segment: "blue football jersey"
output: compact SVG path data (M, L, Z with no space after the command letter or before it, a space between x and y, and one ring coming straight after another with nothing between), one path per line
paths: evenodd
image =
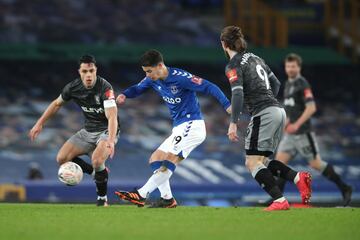
M173 121L173 125L176 126L186 121L202 119L202 116L198 99L195 92L201 92L215 97L226 110L230 106L230 102L221 90L214 84L204 79L193 75L186 71L180 69L168 67L169 74L167 78L163 80L153 80L146 77L139 83L125 90L123 93L127 98L133 98L138 96L150 88L154 89L162 98L168 106Z

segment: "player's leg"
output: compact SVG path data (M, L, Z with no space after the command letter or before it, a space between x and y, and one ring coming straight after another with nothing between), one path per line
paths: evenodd
M281 141L280 142L275 158L278 161L284 164L284 165L288 165L289 161L296 155L296 149L291 135L285 134ZM285 178L277 176L279 175L276 171L276 169L273 169L272 171L277 178L276 180L277 184L283 193L285 188L286 182L289 181ZM268 167L271 168L271 167L272 166Z
M172 153L166 153L163 159L167 159L162 161L162 164L160 168L155 171L144 186L139 189L138 190L139 194L144 198L145 198L152 192L157 188L163 184L169 181L170 178L176 168L176 166L182 159L181 157L176 155Z
M282 192L284 192L285 186L287 182L292 182L296 184L299 180L299 172L295 171L282 162L277 159L267 159L265 163L267 167L272 173L276 178L276 182Z
M261 155L247 155L245 165L247 169L248 169L252 176L266 192L270 195L273 200L273 204L281 205L275 210L285 210L289 209L289 205L287 201L284 197L282 193L277 185L274 177L270 170L265 166L263 162L264 162L266 157Z
M104 204L102 205L107 205L107 188L108 176L108 172L105 166L105 162L109 156L110 155L110 151L107 147L107 142L104 140L100 140L95 149L91 157L92 163L92 165L95 171L95 174L94 178L96 186L98 199L98 204L99 206L102 202Z
M297 172L290 168L286 165L280 161L276 160L272 160L268 162L267 167L273 174L281 179L295 183L301 195L302 203L306 204L309 203L311 196L311 177L310 173L306 172ZM266 136L266 132L273 133L273 138L270 140L273 144L273 149L277 148L282 137L286 119L286 115L284 109L273 109L270 113L274 122L280 122L277 129L275 130L276 124L272 124L273 128L270 127L266 128L264 135ZM289 153L291 156L295 156L296 152L296 140L294 135L286 135L282 146L279 146L280 151ZM289 144L285 145L286 141Z
M60 149L57 155L56 159L59 165L61 165L72 160L78 156L85 154L84 150L75 145L68 141L66 141Z
M281 137L277 135L277 130L281 134L285 120L281 109L276 107L268 107L252 117L247 130L247 134L245 140L246 160L245 165L253 177L259 184L272 198L274 202L265 210L285 210L289 209L289 205L287 201L283 196L282 193L277 185L272 172L264 164L268 156L273 154Z
M166 153L162 162L160 168L154 171L152 175L145 184L140 188L136 190L130 192L124 191L116 191L115 194L120 198L128 201L140 207L144 207L146 199L150 193L151 193L157 188L168 181L175 170L177 164L181 161L181 157L178 156L171 153ZM171 203L169 207L176 207L177 203L173 197Z
M308 204L310 201L312 189L311 191L311 180L312 182L311 174L307 172L297 172L293 170L286 165L279 161L275 160L270 160L267 166L271 171L273 175L278 177L277 182L277 184L282 193L283 193L285 182L288 181L295 183L300 193L303 205L304 204Z
M159 169L162 165L163 164L163 160L161 159L166 159L166 152L164 152L160 146L151 156L149 160L149 163L153 173ZM168 180L163 183L164 184L159 185L158 190L159 188L160 194L161 199L160 197L159 205L168 205L162 203L170 203L173 198L173 196L170 185L170 181ZM162 199L167 200L169 201L162 201Z
M79 157L80 156L86 154L89 150L89 146L83 140L83 130L80 130L67 141L64 144L59 151L57 155L57 162L61 165L66 162L71 161L77 164L82 168L83 172L88 174L92 174L93 170L93 169L92 165L86 162Z
M97 206L107 206L107 191L108 175L108 171L105 165L105 162L108 158L110 154L110 150L107 143L108 135L107 131L103 131L105 132L92 134L92 140L95 141L96 147L91 155L92 165L94 169L95 173L94 178L96 186L97 194ZM115 145L116 145L118 138L119 131L115 139Z
M293 157L292 156L292 155L287 152L283 151L278 151L276 154L275 159L281 162L286 165L288 165L288 164Z
M206 131L205 124L203 120L196 120L192 121L186 122L174 128L172 134L155 152L149 160L154 164L158 163L160 159L174 159L173 163L176 165L181 161L188 157L191 152L205 140L206 136ZM160 191L161 195L160 204L163 199L168 200L173 199L170 187L170 183L168 179L162 184L158 187Z
M308 140L311 151L304 151L303 150L302 155L308 159L309 159L309 165L314 169L318 171L325 177L329 180L335 183L341 192L343 197L343 205L346 206L350 204L352 192L352 187L346 184L341 178L339 174L337 174L334 168L331 164L324 161L322 159L320 156L318 146L315 135L313 132L307 134L307 140Z
M194 120L182 124L174 128L172 135L158 148L159 152L155 152L151 159L154 173L143 187L134 192L117 192L117 194L120 198L131 201L139 206L143 206L147 195L157 188L162 187L170 189L170 185L166 186L178 163L187 157L193 149L194 149L204 141L206 137L206 132L204 120ZM172 201L171 206L176 206L176 201ZM158 164L162 161L162 165ZM161 153L167 153L164 155ZM162 166L156 170L159 166Z

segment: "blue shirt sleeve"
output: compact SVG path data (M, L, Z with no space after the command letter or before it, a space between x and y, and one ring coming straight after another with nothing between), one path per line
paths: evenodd
M194 91L199 92L201 92L205 94L210 95L217 99L224 109L226 110L231 104L227 97L225 95L220 89L219 87L209 81L196 76L192 76L191 78L184 77L182 81L182 84L184 88Z
M151 82L148 81L152 81L145 78L141 81L141 82L128 88L122 92L127 98L135 98L142 94L143 93L148 89L151 87Z

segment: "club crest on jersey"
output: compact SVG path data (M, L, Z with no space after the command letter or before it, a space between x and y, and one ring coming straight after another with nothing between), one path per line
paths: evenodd
M100 105L100 99L99 95L96 95L94 96L96 104L99 105Z
M174 94L178 93L179 90L178 90L177 86L173 85L174 86L170 86L171 93Z
M226 74L227 77L230 83L232 83L238 80L238 78L237 74L236 69L231 69L227 71Z
M196 84L199 85L201 85L203 81L203 79L199 77L196 76L192 76L191 81Z

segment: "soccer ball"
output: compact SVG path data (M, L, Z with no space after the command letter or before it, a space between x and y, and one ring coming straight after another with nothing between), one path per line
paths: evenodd
M77 164L73 162L67 162L63 164L62 164L59 169L58 172L58 178L59 180L67 185L72 186L74 186L80 183L83 177L83 172L80 166Z

